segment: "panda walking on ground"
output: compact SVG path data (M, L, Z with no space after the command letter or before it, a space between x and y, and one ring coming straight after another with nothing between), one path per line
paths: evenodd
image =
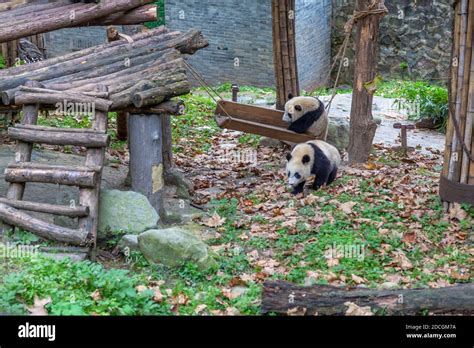
M293 194L297 194L302 193L306 182L311 175L315 175L316 177L312 186L313 189L317 190L324 185L330 185L336 178L338 168L341 162L341 158L338 150L333 146L321 140L315 140L300 144L294 148L292 152L287 154L287 158L286 173L288 177L288 182L293 188Z
M288 129L297 133L305 133L313 135L317 139L325 139L326 137L328 125L328 116L323 103L317 97L304 97L302 96L294 97L289 93L288 101L285 105L285 112L282 120L289 123Z

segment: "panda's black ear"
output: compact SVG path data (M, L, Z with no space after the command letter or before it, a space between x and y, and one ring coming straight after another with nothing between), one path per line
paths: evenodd
M302 159L302 163L305 164L310 162L310 156L308 155L304 155Z
M288 100L294 99L293 98L293 94L290 92L288 95Z
M292 157L291 153L288 153L286 156L287 161L290 161Z
M302 106L300 105L295 105L295 110L299 111L300 113L302 110Z

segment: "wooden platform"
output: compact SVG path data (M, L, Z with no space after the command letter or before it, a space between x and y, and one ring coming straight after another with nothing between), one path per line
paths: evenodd
M218 102L216 110L216 122L220 128L230 129L272 138L293 143L303 143L311 140L315 140L314 136L307 134L299 134L287 129L288 123L282 120L284 113L283 111L262 107L221 100Z

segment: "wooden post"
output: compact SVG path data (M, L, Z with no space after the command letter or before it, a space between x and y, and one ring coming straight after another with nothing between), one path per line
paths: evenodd
M376 85L376 74L378 47L380 21L386 13L386 9L383 0L371 1L373 0L356 0L356 11L360 13L367 11L383 10L379 13L373 14L369 14L360 18L356 22L356 32L355 43L356 47L353 92L350 119L350 135L348 151L349 161L354 162L366 162L370 153L377 126L372 115L372 108L373 94L376 88L368 88L368 85Z
M273 47L274 65L277 95L276 109L282 110L284 106L289 94L300 95L296 54L295 25L295 0L272 0L273 40Z
M21 142L19 141L16 146L15 153L15 163L24 162L31 162L32 145L31 143ZM26 124L33 125L37 123L37 121L39 110L39 104L28 104L23 106L23 115L22 124ZM25 188L25 183L12 183L9 187L6 195L7 199L12 200L22 200ZM34 81L29 81L25 84L30 87L39 87L42 85L38 82ZM6 224L0 222L0 229L4 231L12 228L13 227Z
M129 126L130 162L129 166L131 175L131 182L132 190L143 194L147 197L150 203L156 210L162 219L165 217L163 202L164 185L163 144L163 133L161 116L156 114L141 114L129 113Z
M84 188L80 190L80 200L79 205L89 207L90 212L88 216L79 219L79 229L90 231L90 235L88 239L93 241L93 245L91 245L91 252L90 259L95 260L96 248L97 232L99 212L99 201L101 178L101 171L98 174L97 182L94 188ZM105 158L105 147L100 148L87 148L85 165L89 167L94 167L98 166L102 169ZM95 110L95 115L92 121L91 129L101 132L106 133L108 125L108 112ZM97 89L101 92L107 92L107 87L103 85L99 85Z
M128 134L127 133L127 121L128 113L124 111L117 111L116 116L117 114L116 125L116 135L117 139L122 141L127 139ZM114 26L107 26L107 36L108 42L116 41L121 39L118 32Z

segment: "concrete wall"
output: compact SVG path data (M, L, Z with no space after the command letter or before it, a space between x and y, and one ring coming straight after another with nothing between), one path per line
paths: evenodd
M332 5L331 0L296 0L296 34L297 56L300 84L301 88L308 90L318 87L323 84L331 64L331 21Z

